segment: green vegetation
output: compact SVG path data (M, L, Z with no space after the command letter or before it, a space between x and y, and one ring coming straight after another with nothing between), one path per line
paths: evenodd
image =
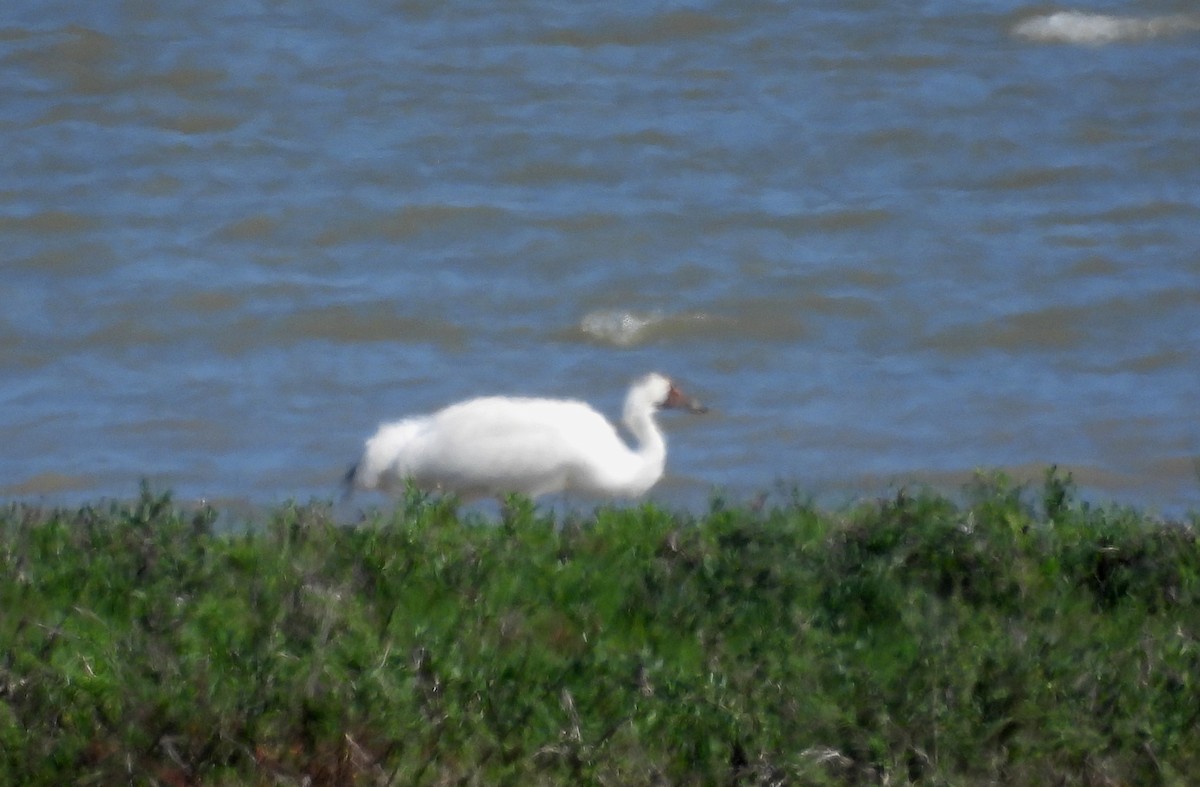
M700 518L643 506L558 522L523 500L512 500L498 523L459 517L451 503L411 496L397 508L350 527L337 524L327 505L287 506L240 528L218 528L213 510L186 510L146 490L136 503L68 512L13 505L0 510L0 784L633 784L1186 784L1200 774L1200 554L1195 521L1168 524L1131 511L1077 502L1069 479L1050 472L1040 494L983 478L958 503L931 493L908 493L831 514L800 500L755 509L721 505Z

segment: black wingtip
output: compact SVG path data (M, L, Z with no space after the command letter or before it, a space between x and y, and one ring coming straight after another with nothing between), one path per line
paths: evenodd
M347 471L343 478L342 483L343 492L342 497L343 502L349 500L353 493L355 486L355 480L359 466L359 463L354 463Z

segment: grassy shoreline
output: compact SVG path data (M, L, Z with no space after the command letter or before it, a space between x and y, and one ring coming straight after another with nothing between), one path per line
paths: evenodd
M524 501L513 501L498 524L460 518L451 503L414 497L351 528L336 523L328 505L282 506L236 533L218 530L211 509L185 510L148 490L135 502L62 511L15 505L0 510L0 783L13 784L1185 784L1200 768L1200 555L1195 522L1162 522L1129 509L1077 503L1070 480L1050 473L1040 491L982 478L962 502L916 491L831 513L800 500L759 511L721 506L699 517L646 506L556 522Z

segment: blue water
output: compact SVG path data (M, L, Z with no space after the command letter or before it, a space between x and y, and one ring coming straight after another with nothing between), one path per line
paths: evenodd
M708 3L583 5L557 2L342 4L159 3L78 4L14 1L0 14L0 239L0 435L0 495L55 504L133 495L141 477L184 498L256 504L336 495L338 479L378 423L480 393L577 396L616 416L627 382L649 369L668 373L714 408L705 418L663 417L670 441L667 478L650 495L673 505L700 507L714 491L742 499L782 487L840 502L918 482L953 490L981 467L1036 480L1048 462L1070 468L1090 496L1175 513L1200 506L1200 161L1200 19L1183 3L1100 4L1063 18L1024 3Z

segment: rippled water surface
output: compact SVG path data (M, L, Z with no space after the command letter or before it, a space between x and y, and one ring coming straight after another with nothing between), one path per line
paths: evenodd
M583 4L567 2L85 3L9 0L0 19L0 258L4 309L0 313L0 495L59 503L132 494L142 476L182 497L259 503L335 496L338 479L378 422L484 392L582 397L615 416L628 380L651 368L667 372L715 408L705 417L668 416L668 477L652 495L678 505L701 506L714 489L742 498L781 484L844 499L915 481L956 486L979 466L1036 477L1045 463L1063 464L1095 495L1174 512L1200 506L1200 18L1190 3L1116 3L1054 12L1018 2L732 2Z

